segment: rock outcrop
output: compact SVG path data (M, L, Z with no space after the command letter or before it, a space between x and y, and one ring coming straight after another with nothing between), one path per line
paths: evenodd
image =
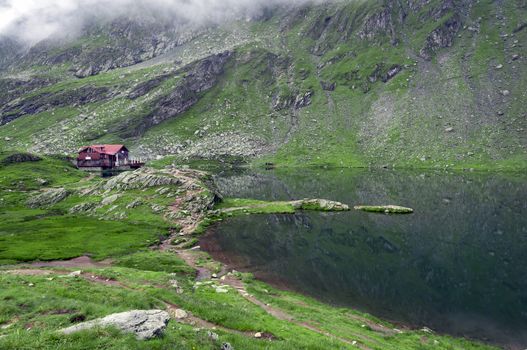
M210 89L215 86L220 76L223 74L225 66L232 56L232 52L226 51L226 52L210 56L195 63L176 73L184 76L176 88L169 94L157 100L154 104L154 108L153 112L144 117L139 126L130 132L134 135L140 134L150 127L159 124L167 119L175 117L183 113L192 107L200 98L200 94ZM142 88L148 88L147 85Z
M97 327L106 327L110 326L115 327L126 333L132 333L140 340L150 339L161 335L165 329L170 319L170 317L168 313L162 310L135 310L131 311L113 314L102 318L82 323L60 330L61 333L66 334L71 334L77 332L91 329Z
M181 180L177 177L165 172L149 168L144 168L131 172L124 172L112 178L102 185L102 188L107 191L118 190L143 189L151 187L171 185L177 185L181 184Z
M374 83L378 80L380 80L385 83L394 77L402 70L401 66L396 64L389 67L384 66L386 65L381 64L377 64L373 72L369 75L368 79L370 83Z
M287 96L283 96L277 95L273 97L272 108L276 111L278 111L290 108L297 109L303 108L309 106L312 102L312 98L315 93L311 90L304 92L298 92Z
M120 220L133 212L136 207L148 206L154 214L160 215L173 224L191 232L195 226L207 213L221 197L217 190L210 176L204 172L188 169L179 169L171 167L163 169L156 169L144 167L135 171L122 173L107 180L79 190L78 193L82 196L92 195L101 196L102 200L98 202L90 201L77 204L68 211L72 213L81 213L110 220ZM132 199L127 199L124 194L130 190L143 190ZM145 190L155 188L154 194ZM166 203L161 204L154 201L161 200Z
M0 160L0 165L6 165L18 163L31 162L37 162L42 160L42 158L38 156L28 153L14 153Z
M35 114L50 110L57 107L72 106L79 106L108 99L115 95L113 91L106 87L100 87L89 85L70 90L64 90L52 93L43 93L35 96L31 96L21 100L17 99L1 107L0 108L0 125L6 124L24 115L31 114Z
M336 83L332 82L321 81L320 83L323 90L328 91L334 91L336 87Z
M65 199L70 193L66 189L62 188L51 188L45 190L43 192L29 198L26 204L31 208L39 208L53 205Z
M33 77L4 78L0 79L0 91L3 91L0 95L0 106L5 105L10 102L20 97L33 91L44 87L56 82L56 80L49 77L31 76Z
M167 79L172 75L169 74L163 74L163 75L155 77L156 78L141 83L135 86L133 90L128 94L128 98L133 100L134 99L138 98L145 95L152 90L156 88L160 85Z
M462 23L460 17L456 15L455 14L438 27L430 33L426 39L425 43L419 53L421 57L427 60L431 59L433 55L438 49L452 46L455 37L458 32L462 27Z
M392 44L396 42L395 37L395 30L394 25L392 21L392 16L389 8L386 8L368 17L365 21L361 29L357 35L362 39L368 39L370 40L374 38L378 35L387 35L391 37Z

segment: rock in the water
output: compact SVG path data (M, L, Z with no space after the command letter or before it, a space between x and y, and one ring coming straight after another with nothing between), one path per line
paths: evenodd
M350 210L348 205L338 202L329 200L321 199L302 199L304 200L292 201L291 203L295 209L309 210L330 211L345 211Z
M65 334L69 334L97 327L102 327L113 326L124 332L135 334L138 339L143 340L152 338L161 335L165 328L170 318L168 313L162 310L133 310L131 311L113 314L103 318L81 323L61 330L59 331Z
M385 205L381 206L355 206L354 209L369 212L385 213L390 214L398 214L413 213L413 209L411 208L404 207L395 205Z

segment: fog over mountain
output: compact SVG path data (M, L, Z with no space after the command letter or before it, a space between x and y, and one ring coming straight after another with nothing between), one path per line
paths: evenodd
M136 16L153 15L169 20L180 21L196 25L215 24L234 19L247 18L260 14L264 9L279 5L290 6L296 6L306 4L328 2L328 0L115 0L111 1L99 0L0 0L0 35L11 36L30 44L54 36L62 37L75 36L86 22L90 20L110 20L123 16Z

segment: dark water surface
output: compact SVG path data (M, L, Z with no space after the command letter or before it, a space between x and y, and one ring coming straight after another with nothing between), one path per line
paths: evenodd
M227 196L274 200L295 199L307 197L337 200L349 204L397 204L415 208L415 214L396 216L360 212L332 213L304 212L294 215L257 215L233 218L222 223L204 237L201 243L212 255L238 269L254 272L257 277L279 286L290 288L333 304L353 307L390 320L417 326L426 326L437 331L495 342L513 349L527 347L527 177L518 175L422 173L386 171L316 170L301 170L291 171L270 171L223 174L216 179L220 189Z

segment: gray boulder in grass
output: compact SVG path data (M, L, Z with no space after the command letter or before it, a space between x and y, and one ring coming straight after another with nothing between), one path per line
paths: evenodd
M150 339L161 335L165 329L170 317L168 313L162 310L134 310L126 312L112 314L105 317L85 322L66 328L59 330L64 334L69 334L98 327L105 327L112 326L124 332L133 333L140 340Z

